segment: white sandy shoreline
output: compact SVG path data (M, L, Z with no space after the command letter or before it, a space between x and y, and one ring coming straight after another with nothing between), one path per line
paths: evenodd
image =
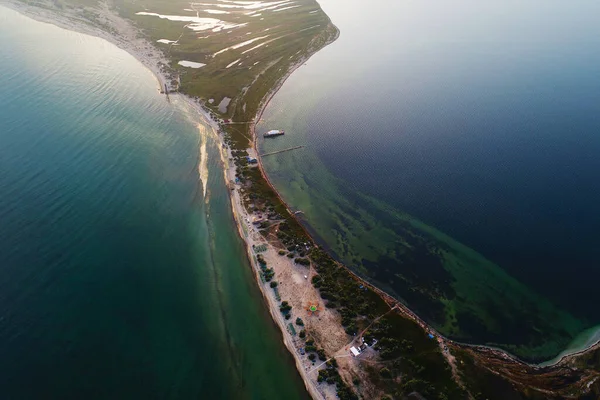
M126 21L105 7L99 12L106 23L113 29L114 33L110 33L99 27L91 25L88 21L77 16L74 10L63 12L59 12L35 6L30 6L17 0L9 0L0 5L11 9L37 21L54 25L63 29L100 38L105 40L131 55L152 73L157 82L157 89L162 90L165 83L169 82L170 78L166 73L165 68L169 65L169 61L164 55L161 50L145 39L139 37L137 30ZM218 130L218 124L200 104L188 96L178 93L171 93L170 96L178 96L195 109L201 116L204 122Z
M0 5L11 9L37 21L54 25L64 29L104 39L130 54L151 72L157 81L157 89L161 89L169 79L163 70L163 66L168 65L168 61L159 50L146 40L138 38L134 29L106 8L102 15L119 27L120 36L105 31L72 14L57 12L24 4L16 0L10 0ZM303 380L306 388L313 399L326 399L315 385L316 381L308 376L295 346L287 332L286 323L279 310L279 306L266 289L260 283L259 267L254 260L251 241L244 235L242 227L245 219L250 217L246 212L237 191L230 191L230 198L234 221L237 227L238 233L245 245L248 259L253 268L255 277L273 320L281 331L283 343L294 358L298 372ZM175 96L185 102L200 114L203 123L210 125L216 133L220 130L218 124L200 104L188 96L178 93L172 93L171 96ZM227 149L227 155L223 154L224 179L227 185L231 177L235 177L235 165L229 165L228 157L231 153ZM290 70L276 87L272 89L266 99L270 99L292 72L307 60L303 59ZM222 136L217 134L220 146L225 145ZM261 114L267 104L267 100L261 107Z
M37 21L54 25L67 30L89 35L103 39L115 45L121 49L127 52L135 58L153 73L160 85L168 80L161 70L161 64L168 64L167 58L163 57L161 52L144 39L139 39L132 27L127 27L126 22L113 14L107 9L102 10L102 16L112 23L119 35L109 33L102 29L94 26L86 20L79 17L72 12L60 12L39 7L25 4L17 0L10 0L0 5L14 10ZM150 49L154 52L151 56L147 51Z
M258 283L259 288L270 313L274 321L281 331L284 344L293 357L298 371L302 378L309 393L313 399L325 399L315 386L313 382L307 374L303 366L295 347L286 331L286 323L279 310L278 305L272 295L266 291L264 285L261 285L260 274L260 268L255 261L252 251L253 245L250 234L247 237L244 231L244 221L248 221L251 217L246 211L242 204L242 200L239 194L238 190L232 190L230 194L232 213L240 237L244 243L248 259L252 268L253 274ZM229 165L229 161L225 161L225 174L226 180L233 180L235 177L236 169L235 165ZM227 150L227 158L231 157L231 151Z

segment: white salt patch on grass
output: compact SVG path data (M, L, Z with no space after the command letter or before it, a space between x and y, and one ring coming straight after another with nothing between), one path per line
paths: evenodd
M292 6L278 9L273 10L273 12L277 12L291 9L296 8L302 6L300 5L294 5L296 6Z
M284 35L276 38L271 39L257 45L251 48L246 50L241 53L243 55L249 52L259 48L263 46L268 47L268 44L287 36L289 35ZM306 29L310 29L312 28L308 28ZM302 32L302 29L301 31L298 32Z
M195 31L200 31L212 29L213 32L218 32L224 29L229 29L239 27L247 24L235 24L212 18L203 18L195 16L160 15L162 14L143 12L139 12L135 15L149 16L153 16L172 21L185 22L191 22L186 27Z
M227 4L202 3L190 3L194 6L210 6L222 8L230 8L245 9L249 10L256 9L267 6L275 6L284 3L288 3L290 0L281 0L283 1L269 2L264 2L260 1L252 2L226 2Z
M176 44L177 42L176 40L160 39L156 41L159 43L168 44Z
M242 54L245 54L249 52L259 48L268 43L268 41L266 42L264 42L253 47L242 52Z
M230 14L230 12L229 11L221 10L217 10L205 9L204 12L211 14Z
M178 64L184 67L195 68L200 68L206 65L206 64L196 62L181 60L183 61L179 61Z
M313 10L315 11L310 11L309 14L317 13L319 10Z
M223 0L217 0L226 3L239 4L243 5L247 5L260 3L263 1L241 1Z
M251 17L257 17L263 15L259 13L260 14L256 14Z
M301 29L303 30L298 31L298 33L303 32L308 30L313 29L317 27L320 27L320 25L315 25L307 28Z
M233 66L238 63L241 59L238 59L234 61L226 66L226 70L227 69Z
M268 11L269 10L273 10L277 8L287 6L296 3L295 1L289 1L289 0L279 4L273 5L268 7L259 9L258 12Z
M247 41L228 47L217 52L212 56L214 57L220 54L229 50L236 49L246 46L254 42L268 37L268 34L267 36L263 36L251 39Z
M218 108L219 112L224 113L228 112L227 111L227 108L231 100L232 99L228 97L224 97L220 103L219 102Z

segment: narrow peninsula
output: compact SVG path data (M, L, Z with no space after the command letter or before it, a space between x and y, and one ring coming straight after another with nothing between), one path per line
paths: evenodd
M222 0L205 0L201 2L146 0L112 0L100 2L95 0L27 1L10 0L10 6L34 18L105 38L131 53L156 74L162 95L180 98L191 104L212 124L213 134L221 139L225 184L229 186L233 213L258 285L311 396L316 399L578 399L600 398L600 350L597 345L580 354L565 357L554 365L542 367L525 363L501 350L457 343L441 335L402 303L371 284L334 259L322 245L316 242L278 194L265 173L256 144L257 134L254 129L269 101L290 74L317 52L336 40L340 33L315 0L238 1Z

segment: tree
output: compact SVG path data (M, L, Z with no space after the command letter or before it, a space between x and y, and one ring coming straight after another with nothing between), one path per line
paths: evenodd
M287 301L283 301L280 306L280 311L285 314L289 314L289 312L292 308Z
M323 349L318 349L317 352L319 359L319 360L324 361L326 361L327 358L325 353Z
M388 379L392 377L391 372L388 368L384 367L379 372L382 378Z
M311 361L315 361L316 357L317 356L313 353L310 353L308 356L309 360Z
M304 258L296 258L295 261L296 264L299 264L304 266L308 266L310 265L310 261L308 259Z
M270 286L272 288L274 288L278 286L278 283L275 281L271 281Z
M304 326L303 320L299 317L298 317L295 322L296 324L296 325L300 326Z

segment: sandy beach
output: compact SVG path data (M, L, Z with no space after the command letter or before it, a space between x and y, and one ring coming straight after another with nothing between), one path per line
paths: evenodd
M140 37L138 30L127 21L116 14L105 4L99 9L98 26L93 25L87 20L79 16L76 11L66 8L60 12L40 7L52 7L52 3L42 1L39 6L30 6L16 0L10 0L2 5L12 9L37 21L51 24L64 29L101 38L105 40L130 54L149 70L157 80L157 92L163 90L165 83L169 83L172 79L169 68L170 62L160 49L144 38ZM170 93L170 96L177 96L194 108L200 115L203 121L218 131L218 124L202 106L199 102L188 96L178 93ZM110 32L105 31L110 28Z
M339 316L334 312L325 308L317 314L311 315L306 309L308 303L317 303L321 300L318 293L309 280L315 273L313 269L295 264L293 260L278 254L278 250L266 241L258 232L251 222L256 217L245 211L238 187L230 192L231 206L238 231L245 244L249 261L252 266L259 287L274 321L280 328L284 344L294 357L297 368L311 397L318 399L336 399L335 386L317 383L318 367L323 361L310 362L307 357L300 354L299 350L305 344L289 331L289 325L299 316L305 323L304 327L328 354L334 354L347 345L348 339L339 321ZM103 28L91 25L71 10L60 13L37 7L32 7L16 1L10 1L4 5L38 21L55 25L65 29L101 38L113 44L132 55L152 73L157 81L157 93L170 78L168 69L169 61L152 43L138 36L136 29L105 6L100 13L104 25L111 27L111 33L106 32ZM230 150L224 146L223 136L219 134L219 125L202 106L198 101L180 93L170 93L172 97L178 97L196 110L203 123L210 125L223 146L224 177L226 184L235 181L236 168L232 161ZM278 290L282 299L287 301L293 306L293 319L285 320L279 309L279 302L269 284L261 281L260 268L256 259L255 247L265 245L266 250L260 254L275 271L275 280L279 282ZM307 57L299 61L271 91L262 104L260 114L285 80L306 61ZM257 154L252 147L248 153ZM302 327L296 326L299 332Z
M303 319L307 332L312 331L312 327L316 322L339 327L337 333L334 328L328 341L331 348L346 343L346 335L334 314L329 311L322 312L317 316L311 317L305 309L309 301L319 301L318 294L310 282L310 278L314 275L314 270L294 264L293 260L278 254L276 249L265 240L252 223L257 216L248 213L243 206L240 194L241 185L235 185L235 189L231 190L232 208L240 236L244 240L249 260L262 293L273 319L282 331L284 343L296 361L297 368L300 373L311 396L316 399L332 399L336 398L334 388L320 387L316 381L316 374L310 374L313 365L306 358L300 356L299 350L304 344L288 331L288 323L294 324L295 318L299 317ZM260 252L269 266L274 269L279 292L282 300L287 300L293 308L293 317L287 322L279 310L279 303L275 297L275 291L269 287L269 283L263 282L260 277L260 268L256 256L256 248L264 245L267 250ZM226 149L226 177L229 182L235 182L236 167L231 161L231 152ZM253 149L248 149L249 154L254 154Z

